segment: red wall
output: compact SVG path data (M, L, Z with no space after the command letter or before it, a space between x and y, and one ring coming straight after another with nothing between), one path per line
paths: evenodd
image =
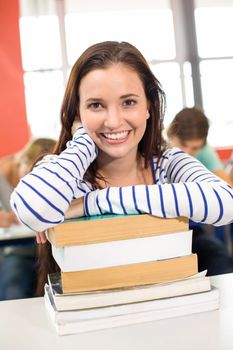
M26 118L25 98L24 93L23 74L21 58L20 40L19 35L19 7L18 0L0 0L0 157L17 152L29 141L29 129Z

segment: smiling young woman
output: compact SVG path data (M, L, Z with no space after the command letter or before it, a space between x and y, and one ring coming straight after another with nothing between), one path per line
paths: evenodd
M55 155L47 156L37 164L31 173L22 179L12 195L11 203L20 220L36 231L42 231L62 222L64 218L85 215L97 215L106 213L125 214L138 214L147 213L161 217L170 217L184 216L198 222L222 225L232 221L233 190L229 186L211 173L196 160L177 148L166 148L162 136L164 105L164 94L158 81L151 71L144 57L133 45L123 42L104 42L89 47L78 59L73 68L67 85L61 110L62 128ZM44 269L40 276L40 286L43 287L47 273L55 270L48 242L41 250ZM76 122L83 124L76 129Z

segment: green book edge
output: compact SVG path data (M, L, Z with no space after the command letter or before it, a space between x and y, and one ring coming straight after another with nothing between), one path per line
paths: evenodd
M85 216L85 217L69 219L64 220L64 222L60 224L62 224L70 222L89 221L92 220L99 220L104 219L117 218L131 216L138 216L141 214L103 214L103 215Z

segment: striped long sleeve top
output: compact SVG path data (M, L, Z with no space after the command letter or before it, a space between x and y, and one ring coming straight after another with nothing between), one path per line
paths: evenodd
M177 148L166 149L159 162L154 157L153 162L154 184L122 187L109 187L99 190L94 190L93 186L83 179L85 172L96 157L97 151L94 143L81 126L76 132L72 140L68 142L65 150L59 155L50 155L43 158L28 175L21 179L11 196L11 204L20 221L36 231L42 231L62 222L72 200L84 196L84 207L85 215L97 215L107 213L123 214L146 213L165 218L184 216L189 218L196 222L206 223L216 225L224 225L233 222L233 188L207 170L203 165L196 160Z

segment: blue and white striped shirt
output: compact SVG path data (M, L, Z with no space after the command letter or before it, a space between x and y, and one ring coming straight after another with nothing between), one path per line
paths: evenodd
M107 213L123 214L146 213L161 217L170 218L180 216L185 216L196 222L206 223L216 225L224 225L233 222L233 188L210 172L198 161L177 148L167 149L157 165L157 159L153 158L153 168L155 181L154 185L142 185L122 187L110 187L100 190L94 190L91 184L83 180L84 174L97 155L96 145L81 126L76 132L72 140L67 143L67 148L59 155L52 155L46 156L34 167L33 171L20 180L11 197L11 205L20 220L35 231L42 231L62 222L72 200L84 196L84 209L86 215L97 215Z

